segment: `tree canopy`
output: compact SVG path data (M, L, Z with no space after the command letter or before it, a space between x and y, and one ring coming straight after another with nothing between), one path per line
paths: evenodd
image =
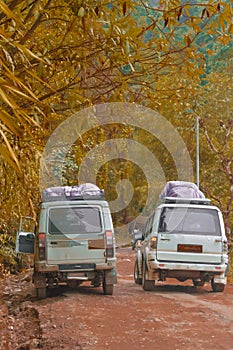
M147 106L163 115L178 129L186 143L192 159L195 164L195 118L198 114L201 119L201 184L220 205L226 214L228 226L232 226L232 90L232 1L211 1L153 0L149 1L135 0L30 0L8 0L0 2L0 53L1 67L0 90L1 99L0 118L0 171L2 187L0 200L2 228L17 222L19 214L28 214L28 206L31 215L35 216L40 197L38 184L40 159L47 140L59 124L80 110L104 102L127 102ZM174 177L171 159L162 145L143 130L132 129L130 125L114 124L98 128L80 138L67 157L64 167L64 183L74 183L84 155L99 143L110 138L134 138L153 151L164 166L167 179ZM134 179L135 201L129 211L136 212L144 203L145 199L139 197L142 193L146 195L147 189L143 173L134 165L119 160L110 162L101 168L98 180L101 186L109 188L113 194L114 182L121 178Z

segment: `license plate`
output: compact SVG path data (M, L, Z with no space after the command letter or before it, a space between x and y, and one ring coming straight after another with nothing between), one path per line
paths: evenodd
M198 253L202 253L202 246L200 245L196 245L182 244L178 244L177 251L180 252L187 252Z

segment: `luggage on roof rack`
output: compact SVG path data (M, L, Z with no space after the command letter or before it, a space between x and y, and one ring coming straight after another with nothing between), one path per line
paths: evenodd
M174 204L172 203L187 204L196 204L209 205L211 201L210 199L204 198L193 198L175 197L165 197L160 201L163 203Z
M46 189L42 191L42 202L58 201L67 200L79 200L92 199L90 200L104 199L104 191L99 189L99 187L94 184L89 183L85 183L78 186L65 186L51 187Z
M176 197L183 198L205 198L204 194L200 191L197 185L191 182L179 181L170 181L166 183L166 184L160 195L160 199L162 199L166 197L173 197L178 198Z

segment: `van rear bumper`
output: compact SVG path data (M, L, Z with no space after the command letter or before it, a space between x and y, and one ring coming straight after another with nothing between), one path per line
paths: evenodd
M35 270L42 273L58 272L61 271L65 272L84 271L94 271L109 270L114 269L116 265L115 261L108 261L110 262L102 263L87 264L83 263L70 264L64 265L66 264L60 265L56 264L52 265L49 264L49 265L45 262L36 262L35 265Z
M186 263L170 262L158 261L155 259L152 260L152 257L148 257L148 261L147 262L149 269L156 270L180 270L195 271L199 271L212 272L216 274L218 274L225 273L227 269L228 264L225 262L220 264L216 264L196 263Z

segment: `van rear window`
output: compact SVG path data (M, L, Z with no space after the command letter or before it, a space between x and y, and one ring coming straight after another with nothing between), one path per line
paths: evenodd
M209 209L192 208L170 207L165 207L162 211L160 218L159 228L159 232L173 233L192 234L221 236L220 224L217 210Z
M67 208L53 208L49 210L49 234L67 234L98 233L102 231L101 218L99 209L96 207L71 207Z

